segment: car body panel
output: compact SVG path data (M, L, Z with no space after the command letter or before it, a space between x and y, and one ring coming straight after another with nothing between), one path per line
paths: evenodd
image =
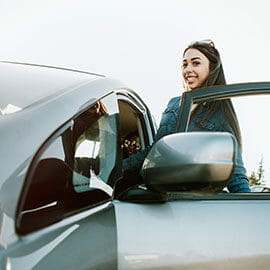
M117 252L117 243L115 218L113 205L109 202L71 217L65 219L44 229L38 231L29 235L20 237L19 241L9 246L4 252L0 251L1 256L0 263L0 269L27 269L117 269L117 262L116 258Z
M268 192L270 191L270 187L265 185L255 185L251 187L251 192Z
M105 76L83 72L74 72L74 71L61 68L54 68L46 66L17 63L0 61L1 82L1 90L6 94L1 96L0 107L3 110L8 104L12 104L22 109L52 95L54 96L61 93L85 83L104 77Z
M118 263L119 269L231 269L255 269L259 260L269 263L270 259L269 233L270 219L265 216L265 209L270 207L270 201L227 200L209 201L205 200L183 201L178 200L160 204L134 204L119 202L115 202L118 242ZM263 265L261 269L268 269Z

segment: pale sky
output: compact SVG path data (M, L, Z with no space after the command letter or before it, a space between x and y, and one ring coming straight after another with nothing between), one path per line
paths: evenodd
M158 122L170 98L182 93L182 82L180 70L182 51L192 41L211 38L221 54L226 77L228 83L259 81L270 81L268 67L270 62L269 7L268 0L203 0L184 1L179 0L63 0L0 0L0 59L66 67L99 73L116 78L124 82L141 96L149 107ZM247 161L249 171L258 167L260 154L252 154L254 161ZM245 123L243 128L243 138L254 127L255 117ZM266 164L270 158L264 156L266 169L270 172L270 162ZM260 134L267 134L269 130L261 131L256 135L261 142ZM261 105L252 101L252 110L256 111L256 107ZM269 152L269 144L264 144L265 152ZM251 104L246 108L251 110ZM250 137L245 140L250 142ZM244 156L248 152L244 150Z

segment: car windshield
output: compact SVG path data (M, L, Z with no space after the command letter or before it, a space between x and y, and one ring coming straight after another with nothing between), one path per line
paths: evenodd
M68 71L63 69L51 68L31 65L8 63L0 63L0 72L1 76L0 89L0 111L1 115L13 113L21 110L43 99L67 90L72 88L80 84L96 79L97 76L86 73Z

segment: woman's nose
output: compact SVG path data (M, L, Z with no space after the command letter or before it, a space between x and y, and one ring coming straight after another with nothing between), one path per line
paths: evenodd
M192 68L191 65L187 65L185 69L185 72L188 73L192 72Z
M187 65L187 69L188 71L192 71L192 65Z

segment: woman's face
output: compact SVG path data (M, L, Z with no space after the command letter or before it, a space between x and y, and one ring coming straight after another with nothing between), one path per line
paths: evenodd
M207 57L197 49L188 49L185 53L183 58L182 69L182 74L184 79L186 83L189 87L190 89L194 89L200 87L204 82L208 76L210 71L209 65L209 61Z

